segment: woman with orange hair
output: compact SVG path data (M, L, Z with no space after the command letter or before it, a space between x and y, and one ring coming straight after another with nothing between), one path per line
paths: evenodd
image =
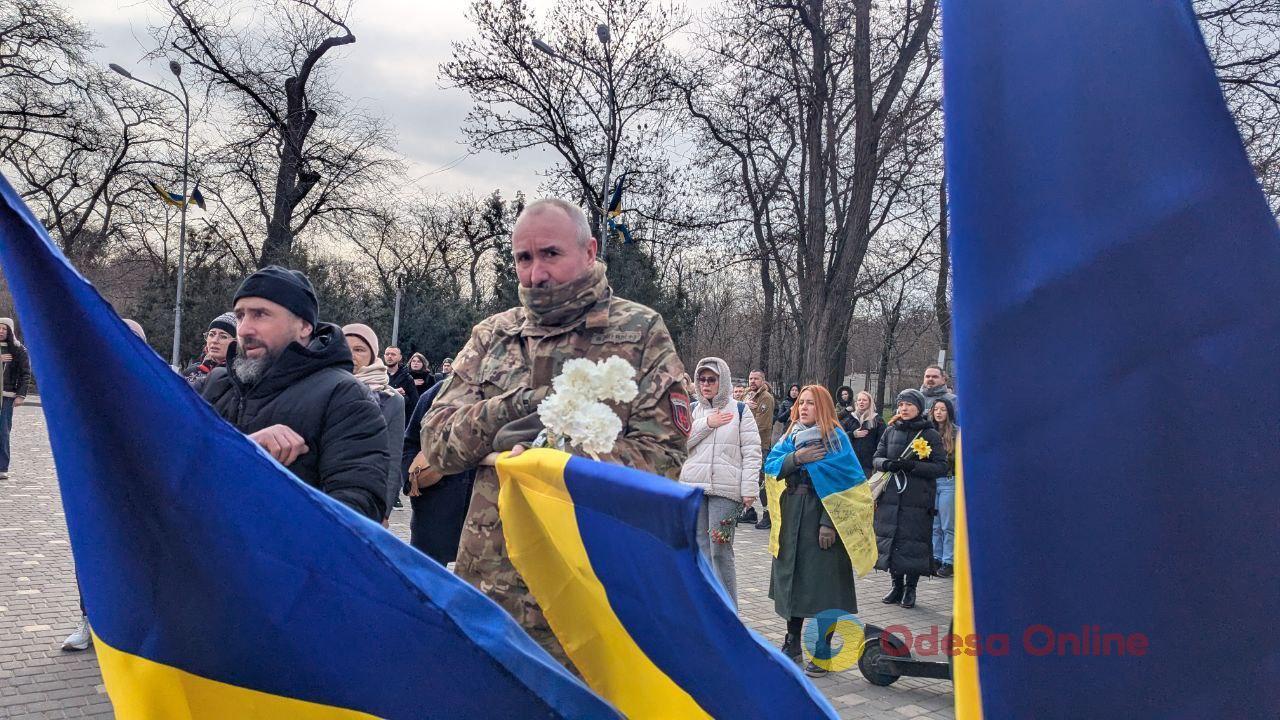
M848 487L866 480L846 433L840 428L831 394L822 386L810 385L801 390L792 408L788 430L771 451L763 469L775 489L781 489L776 498L774 532L777 540L771 539L773 555L769 596L774 600L776 613L787 619L787 633L781 650L798 663L803 658L800 639L804 620L833 609L855 614L857 607L852 563L843 538L844 526L838 530L823 502L833 480ZM810 661L805 668L807 674L817 677L827 672Z

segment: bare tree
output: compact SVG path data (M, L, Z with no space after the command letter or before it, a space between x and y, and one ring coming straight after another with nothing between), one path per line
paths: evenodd
M1196 0L1194 6L1226 99L1264 191L1267 195L1274 213L1280 213L1280 0Z
M389 132L380 120L345 108L348 102L333 90L324 73L334 50L356 41L345 19L350 7L333 0L280 0L262 12L254 2L208 0L166 0L173 21L158 33L162 49L176 51L199 69L213 92L227 96L242 122L226 132L220 161L225 169L223 177L240 181L247 190L226 199L229 210L236 203L254 207L265 221L266 231L257 260L259 265L283 261L293 252L295 238L312 223L333 213L345 217L362 209L351 202L353 189L379 182L397 163L381 151L389 144ZM241 221L239 229L252 233L252 223ZM241 241L254 244L247 235Z
M836 385L844 373L848 348L844 340L857 301L919 258L920 250L937 229L936 190L941 171L936 0L907 0L892 3L803 1L733 0L712 21L699 44L704 53L676 82L703 144L707 164L715 169L727 201L746 207L767 304L773 288L797 331L798 373L804 379ZM917 249L898 266L884 266L885 276L868 276L862 271L877 242ZM768 341L761 341L760 356L768 357Z
M146 186L147 174L159 170L169 147L161 128L170 119L150 96L89 64L87 58L95 43L89 33L55 5L38 0L16 0L0 5L0 159L26 201L31 204L63 251L81 265L101 260L129 226L130 218L116 216L121 207L149 197L160 203Z
M0 142L9 143L18 138L36 134L66 136L65 129L75 106L84 99L86 58L94 46L90 34L55 4L41 0L8 0L0 6Z
M474 0L469 15L478 32L477 38L453 44L453 59L441 71L452 84L469 91L475 103L464 128L473 147L511 153L537 147L549 147L559 155L562 164L549 173L557 187L576 193L596 228L607 200L602 179L622 165L632 172L633 188L643 182L647 147L661 143L661 117L653 112L669 102L661 70L669 60L665 44L686 22L680 13L650 0L562 0L550 12L546 22L539 25L523 0ZM551 45L563 59L558 61L534 48L535 37ZM596 23L606 24L610 31L608 43L597 37ZM602 74L602 80L584 66Z
M51 131L27 133L10 139L2 157L22 183L22 196L40 211L44 224L69 257L82 263L103 257L110 239L121 232L124 224L114 216L122 204L141 202L161 203L148 186L147 173L161 167L152 157L163 157L170 144L156 131L168 118L154 105L154 100L99 73L93 75L81 102L69 111L69 116L55 120Z

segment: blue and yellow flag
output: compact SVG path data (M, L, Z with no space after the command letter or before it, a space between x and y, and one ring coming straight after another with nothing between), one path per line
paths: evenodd
M628 173L624 172L616 180L607 208L607 228L610 233L621 235L624 243L629 244L633 242L632 230L620 218L623 212L622 202L625 179Z
M181 194L169 191L154 181L150 181L150 186L165 203L175 207L181 208L185 203L187 205L194 204L203 210L207 209L205 200L199 189L199 182L196 183L190 196L185 197Z
M805 465L815 491L836 528L858 576L865 576L874 566L879 556L873 526L874 504L866 478L846 433L841 428L835 428L827 455L821 460ZM770 507L781 508L781 496L786 483L779 476L785 457L796 450L792 434L788 433L773 447L764 463L765 487ZM770 533L770 551L774 558L778 556L784 519L782 512L773 512Z
M699 489L624 467L597 462L548 449L536 449L496 462L500 481L499 507L508 551L569 657L592 688L630 718L835 717L833 708L788 659L743 625L696 545L696 515L703 495Z
M943 3L946 153L952 219L958 385L965 416L955 623L965 645L955 659L958 718L1280 718L1280 645L1273 641L1280 588L1280 459L1278 359L1280 355L1280 235L1224 102L1191 2L966 0Z
M123 324L94 288L67 263L7 181L0 180L0 260L23 323L49 429L78 574L108 695L120 718L229 718L614 717L617 713L535 644L503 610L439 565L382 529L297 479L221 418ZM95 371L110 379L111 392L83 393L83 357L95 358Z

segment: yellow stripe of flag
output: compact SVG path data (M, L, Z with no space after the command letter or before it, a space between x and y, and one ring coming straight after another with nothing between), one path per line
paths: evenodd
M536 598L548 623L589 686L630 718L706 718L710 716L686 692L656 666L634 640L613 611L604 588L594 572L577 525L574 503L564 483L564 471L570 455L547 449L533 449L513 458L505 455L496 463L500 480L499 509L510 559Z

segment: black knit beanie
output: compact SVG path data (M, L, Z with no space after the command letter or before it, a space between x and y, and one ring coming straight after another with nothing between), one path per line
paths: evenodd
M233 299L233 303L244 297L259 297L276 303L286 308L303 320L315 327L318 319L318 301L312 285L303 273L278 266L272 265L255 272L245 279Z
M896 398L896 402L901 402L905 401L913 404L917 406L921 414L924 414L926 409L926 399L921 391L914 389L908 389L901 392Z

